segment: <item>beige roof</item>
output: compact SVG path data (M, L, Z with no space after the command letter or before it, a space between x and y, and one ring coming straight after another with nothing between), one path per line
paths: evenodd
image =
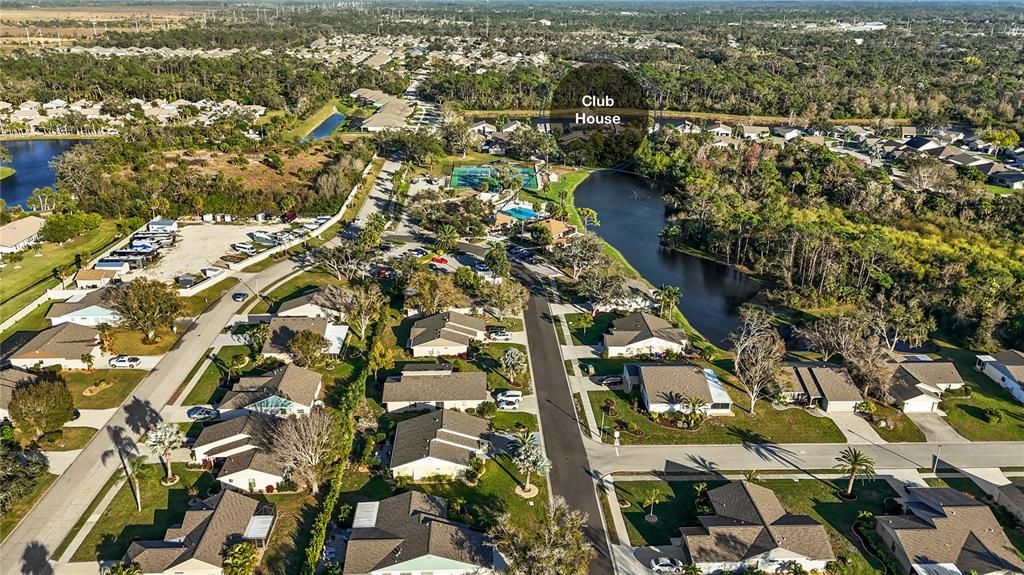
M304 406L312 406L316 400L322 383L322 374L293 364L288 364L267 375L241 378L225 396L219 407L221 409L232 409L244 407L271 396L280 397Z
M793 552L813 560L833 561L835 557L825 527L808 516L788 514L773 492L767 488L745 481L737 481L709 491L707 495L716 515L698 517L702 527L681 529L689 553L695 563L737 562L779 548Z
M391 460L391 466L399 466L414 462L427 457L431 457L467 466L473 454L484 445L489 428L487 420L457 412L446 410L440 410L406 420L397 424Z
M81 269L75 274L74 279L76 280L89 281L93 281L107 279L111 279L115 277L117 272L115 270L105 269Z
M126 556L127 560L138 563L144 573L161 573L189 560L194 559L218 567L223 565L223 553L227 547L243 540L243 535L251 519L257 515L274 515L273 504L262 503L232 490L225 490L192 506L186 513L180 526L167 529L164 540L152 541L136 541L131 543Z
M93 306L100 306L106 309L106 300L114 288L107 286L88 293L74 302L64 302L54 303L47 311L45 317L50 318L57 318Z
M300 332L308 330L325 336L329 321L325 318L281 317L276 317L271 320L268 329L268 335L261 352L265 354L271 353L282 354L289 353L288 345L292 338Z
M285 474L285 467L269 453L259 448L255 448L226 457L217 476L219 480L233 474L247 470L259 471L284 478ZM264 485L257 485L256 489L263 489Z
M784 388L793 391L806 393L810 399L824 398L829 401L861 401L862 397L859 390L853 382L846 369L822 364L799 364L786 366L786 376L780 379L780 383Z
M388 380L384 383L382 403L397 402L473 401L483 402L490 399L487 389L486 372L452 372L447 374L418 375L414 373L403 373L401 377Z
M899 367L918 383L921 383L934 386L938 384L952 384L956 383L963 384L964 382L952 361L946 360L944 361L911 361L900 363Z
M445 312L432 315L417 321L411 326L409 348L424 345L445 345L446 343L454 345L469 345L470 341L487 328L484 320L456 312Z
M322 288L317 288L304 295L282 302L278 307L278 313L284 313L301 307L308 304L312 304L327 309L334 311L341 311L332 308L332 303L325 296Z
M1024 353L1016 350L1006 350L998 353L994 354L994 358L1003 365L1004 369L1018 382L1024 382Z
M613 347L619 347L644 341L652 338L656 338L676 343L685 343L687 339L684 331L673 326L667 321L657 316L644 312L637 312L613 321L610 333L606 334L604 338L606 346Z
M552 236L556 238L574 230L573 228L564 222L553 218L548 218L538 222L536 224L549 230Z
M10 248L15 246L22 242L31 238L37 234L43 226L45 222L42 218L35 216L28 216L0 226L0 247L6 247Z
M256 435L261 426L271 422L269 416L253 413L247 413L244 415L208 425L203 428L192 447L199 448L235 436L243 436L250 439Z
M880 528L889 531L900 544L894 552L905 555L911 564L952 563L963 573L1024 572L1024 560L1017 556L1012 545L988 506L954 489L946 488L912 488L908 489L905 506L913 515L876 517Z
M449 520L447 516L447 501L443 498L427 495L414 490L376 502L360 503L355 515L367 518L366 526L355 526L347 543L344 571L345 575L362 575L428 555L487 568L493 567L494 555L487 537L463 524Z
M641 383L646 392L649 403L659 403L678 404L688 398L698 398L703 400L707 403L713 403L713 398L705 372L701 367L691 364L663 364L661 365L642 365L638 367Z
M79 361L82 355L92 353L99 344L99 332L94 328L71 323L65 323L49 328L40 332L20 348L13 357L17 359L69 359Z
M15 389L22 385L28 384L35 381L36 377L32 374L17 368L0 369L0 409L6 409L8 408Z

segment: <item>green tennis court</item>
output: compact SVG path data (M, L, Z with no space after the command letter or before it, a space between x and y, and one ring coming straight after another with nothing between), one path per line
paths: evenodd
M498 185L498 168L487 166L457 166L452 169L451 185L455 188L470 188L477 189L483 181L488 181L489 185ZM517 169L520 178L523 182L524 189L531 190L539 189L537 174L533 168L521 167Z

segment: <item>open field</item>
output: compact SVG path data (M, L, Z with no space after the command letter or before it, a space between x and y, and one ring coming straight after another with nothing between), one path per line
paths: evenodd
M240 165L237 160L238 154L216 154L202 155L200 164L191 168L200 173L211 176L220 173L229 178L239 178L246 187L252 189L283 190L306 189L309 185L310 178L307 173L316 172L330 158L319 146L312 146L293 157L282 153L283 168L278 171L263 163L263 154L242 155L249 163ZM186 156L184 152L167 153L169 157Z
M3 300L0 304L0 320L5 320L50 288L60 284L53 274L53 269L58 266L74 264L77 254L87 254L86 260L90 260L112 244L116 237L116 223L106 219L98 228L61 245L45 243L29 249L20 264L10 264L0 270L0 282Z

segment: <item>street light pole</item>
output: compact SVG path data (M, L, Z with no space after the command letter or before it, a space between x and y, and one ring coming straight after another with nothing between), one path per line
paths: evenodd
M933 462L932 469L932 473L936 473L938 464L940 458L941 452L943 445L939 443Z

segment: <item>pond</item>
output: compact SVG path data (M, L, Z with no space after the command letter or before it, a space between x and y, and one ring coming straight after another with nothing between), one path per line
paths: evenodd
M643 277L656 286L668 284L678 287L681 292L679 308L693 327L715 345L728 348L727 336L739 325L739 307L754 296L760 289L759 283L731 267L709 260L665 249L661 246L658 235L665 224L665 205L660 193L642 178L610 171L600 171L591 175L575 189L575 206L595 209L602 224L592 230L620 252Z
M336 112L329 116L318 125L308 134L302 140L302 142L315 141L321 140L329 136L347 119L346 115Z
M55 186L56 174L50 162L59 157L69 149L86 140L58 139L48 139L46 140L20 140L0 142L5 147L11 152L12 160L8 165L16 170L15 174L0 181L0 196L5 201L7 206L24 205L34 189Z

